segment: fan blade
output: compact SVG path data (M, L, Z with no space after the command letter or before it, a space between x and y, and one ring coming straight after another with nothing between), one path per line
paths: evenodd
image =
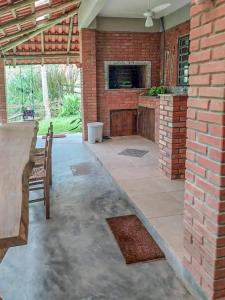
M167 4L163 4L155 7L151 10L155 13L158 13L162 11L171 6L171 4L169 3L165 3Z

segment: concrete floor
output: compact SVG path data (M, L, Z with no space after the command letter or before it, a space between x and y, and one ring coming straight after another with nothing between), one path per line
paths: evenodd
M128 136L126 137L115 137L102 143L92 144L86 144L97 157L115 180L122 190L125 191L132 203L138 208L161 238L169 249L181 264L185 253L183 243L184 239L183 228L184 200L184 180L175 180L171 181L159 168L159 151L158 147L155 143L140 136ZM142 158L129 156L117 155L126 148L143 150L148 151Z
M18 247L9 250L0 267L0 296L5 300L74 300L78 299L91 300L95 299L116 300L143 300L152 299L156 300L193 299L188 293L176 277L173 271L165 260L154 262L126 265L115 241L105 221L107 217L129 214L134 212L124 196L116 187L109 176L81 142L81 137L72 135L66 138L54 141L53 153L53 189L51 194L52 206L52 218L49 222L45 220L42 203L30 205L30 221L29 242L27 246ZM73 175L70 167L76 165L82 175Z

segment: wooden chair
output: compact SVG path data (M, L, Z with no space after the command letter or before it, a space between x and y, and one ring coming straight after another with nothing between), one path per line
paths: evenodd
M44 147L40 148L36 148L35 151L35 156L44 156L45 154L45 148L47 147ZM46 138L45 138L47 142L47 136L50 135L51 135L53 139L53 124L51 121L50 123L47 134L46 133Z
M36 148L36 151L33 159L35 166L35 167L39 167L44 165L45 161L47 147L47 140L49 136L50 138L50 140L49 140L51 144L50 146L51 148L50 159L49 157L50 163L49 161L50 167L50 185L52 185L52 151L53 133L53 125L51 121L48 129L48 133L46 135L46 140L45 147L43 148Z
M44 165L46 156L47 156L47 150L49 138L49 134L47 132L46 137L45 147L43 148L37 148L35 149L40 149L42 150L37 152L39 153L36 153L36 150L33 158L33 160L35 167L39 167Z
M48 135L46 142L47 146L46 147L47 151L46 152L44 165L43 166L35 167L33 168L32 173L29 180L29 191L34 191L43 190L43 198L39 198L32 200L29 201L29 203L34 203L44 201L46 217L46 219L50 219L50 161L52 142L52 138Z

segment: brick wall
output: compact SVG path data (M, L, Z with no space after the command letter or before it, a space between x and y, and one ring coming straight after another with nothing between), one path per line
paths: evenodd
M225 0L207 0L198 5L192 1L191 16L191 28L190 83L191 87L189 92L188 109L187 134L188 138L187 143L186 181L185 202L185 248L187 253L184 259L185 266L191 273L210 299L225 299L225 145L224 141L225 125L225 20Z
M174 179L184 178L185 174L186 145L186 126L187 104L187 97L185 96L161 95L160 100L160 110L159 143L159 164L161 169L169 178Z
M138 106L138 101L140 90L136 89L132 90L105 90L104 61L124 60L125 61L152 61L152 69L151 73L152 85L159 85L160 79L160 57L159 53L160 49L160 33L136 33L114 32L97 32L97 88L98 110L98 120L104 122L104 135L110 135L110 110L117 109L136 109Z
M139 97L139 101L138 105L142 107L145 107L150 108L155 110L155 141L157 145L159 142L159 112L160 102L158 98L147 96L140 95Z
M165 32L165 54L164 52L165 57L165 73L164 77L166 86L176 86L177 84L177 80L178 62L177 58L178 58L178 38L186 35L190 33L190 21L187 21L172 28Z
M2 59L0 59L0 123L6 123L7 121L6 103L6 98L5 81L5 71L4 60Z
M111 61L115 60L122 61L152 61L151 82L152 86L160 84L160 51L161 33L139 33L117 32L100 32L92 30L83 30L87 33L81 37L81 41L86 39L84 47L88 49L81 55L85 57L83 61L84 82L86 91L86 94L89 89L88 102L92 103L92 115L90 118L90 113L85 112L84 122L85 136L86 134L86 124L85 120L97 120L104 122L104 135L110 135L110 110L117 109L136 109L138 105L138 99L141 91L139 89L127 90L105 90L104 61ZM188 34L190 30L190 22L188 21L167 31L165 36L166 44L167 58L165 62L166 66L166 85L175 86L177 83L177 42L179 37ZM97 82L92 91L91 84L95 77ZM95 66L90 70L90 60L86 58L90 55L91 62ZM94 35L91 40L87 35ZM83 99L87 99L87 95L83 95ZM92 102L95 98L98 104ZM97 105L97 113L95 110L95 105ZM96 52L96 60L93 59ZM97 84L97 90L94 89ZM92 117L94 110L94 119ZM91 75L92 80L89 79Z
M80 34L81 50L81 60L82 66L81 73L82 95L82 105L83 111L82 109L83 121L84 124L83 129L83 135L84 139L87 139L87 122L93 122L97 121L97 91L96 82L97 78L96 67L96 31L94 30L83 29Z

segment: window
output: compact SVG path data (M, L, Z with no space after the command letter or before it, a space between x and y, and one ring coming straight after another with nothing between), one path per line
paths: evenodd
M181 86L187 86L188 84L189 66L189 61L188 63L189 55L189 35L179 38L178 43L178 85Z

